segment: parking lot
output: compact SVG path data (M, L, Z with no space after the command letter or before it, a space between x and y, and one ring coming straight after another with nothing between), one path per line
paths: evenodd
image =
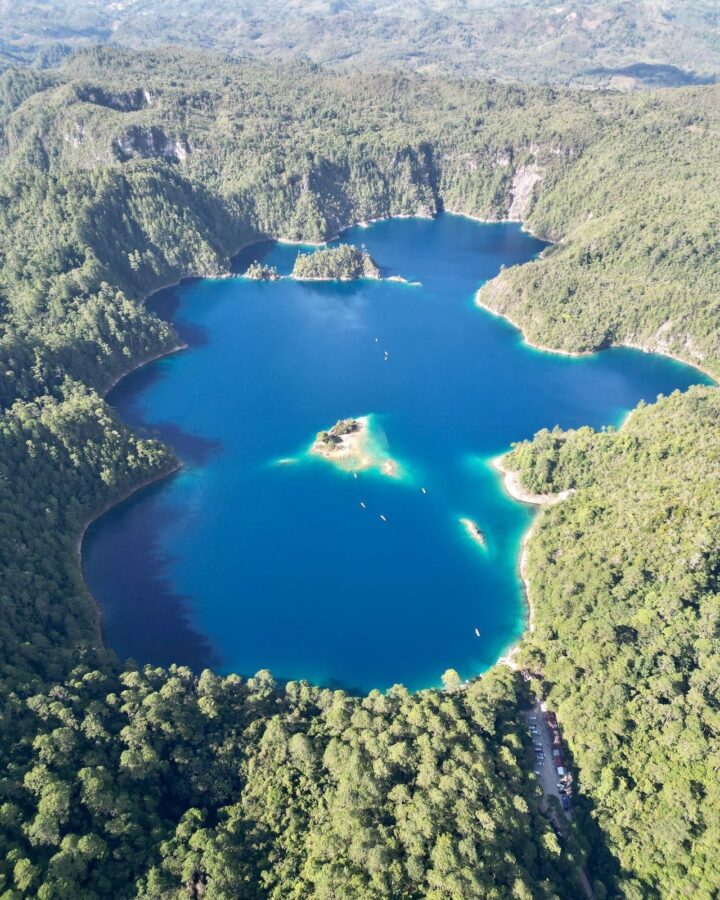
M533 740L536 762L535 771L546 796L552 795L556 797L567 818L572 819L571 786L566 787L564 793L559 785L564 781L570 782L570 776L566 775L565 779L558 775L553 754L553 742L552 733L545 720L545 715L539 701L532 709L524 714L525 719ZM562 803L565 796L569 808L565 810Z

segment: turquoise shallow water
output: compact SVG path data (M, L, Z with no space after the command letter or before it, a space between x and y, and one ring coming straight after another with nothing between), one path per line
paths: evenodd
M135 372L109 398L126 420L164 438L177 449L185 469L112 510L90 529L84 547L85 574L101 606L105 641L121 655L164 665L172 661L247 674L269 667L278 678L302 678L362 691L402 682L415 689L436 684L445 668L455 667L464 678L488 668L522 633L526 613L516 567L520 541L533 510L507 498L488 460L543 427L617 424L638 401L707 380L698 372L668 359L620 349L578 359L531 350L512 326L473 306L474 291L502 267L532 259L544 246L514 224L489 225L446 214L435 220L391 220L345 232L343 240L365 244L387 275L400 275L423 286L367 282L344 284L251 283L240 279L194 281L157 296L157 310L173 319L191 349ZM375 427L408 474L397 481L371 474L355 477L303 454L317 431L344 417L372 414ZM269 243L246 250L237 261L239 270L258 257L289 273L299 247ZM457 521L463 515L476 521L487 537L488 550L479 549ZM277 465L284 456L299 459L294 465Z

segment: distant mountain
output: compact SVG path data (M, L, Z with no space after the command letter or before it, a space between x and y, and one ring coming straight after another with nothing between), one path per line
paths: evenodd
M208 48L235 54L286 60L301 57L331 68L399 67L408 70L490 76L502 79L633 88L682 85L715 79L720 72L720 8L715 0L447 0L269 0L116 0L83 0L38 0L31 2L0 0L0 67L22 62L42 66L54 65L79 46L106 42L136 48L167 45Z

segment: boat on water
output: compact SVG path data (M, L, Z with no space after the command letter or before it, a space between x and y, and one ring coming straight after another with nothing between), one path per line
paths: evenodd
M476 627L474 630L477 637L480 637L480 632L479 628Z
M387 520L385 516L381 514L380 514L379 518L384 522L388 521Z
M367 508L365 502L361 501L360 504L360 506L364 509L366 509Z
M422 487L421 490L423 494L427 494L427 489L424 487Z

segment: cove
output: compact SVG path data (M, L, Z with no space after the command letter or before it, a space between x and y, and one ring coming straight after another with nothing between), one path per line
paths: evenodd
M125 379L108 398L127 422L172 444L184 465L179 473L140 492L99 519L87 532L83 554L85 577L101 608L104 640L121 656L156 664L178 663L247 675L266 667L279 679L304 679L361 692L401 682L413 690L435 685L448 666L467 678L485 670L522 635L526 613L517 567L521 537L535 512L507 497L489 460L541 428L616 425L638 402L709 380L694 369L665 358L622 348L573 359L527 347L516 328L473 305L474 292L501 268L534 258L545 246L513 224L485 224L445 213L434 220L398 218L348 230L342 240L365 245L386 276L397 275L421 285L367 281L344 283L251 282L240 278L192 281L156 296L155 308L173 321L190 348L148 366ZM374 470L355 475L307 452L317 432L346 417L371 416L374 436L401 465L401 477L389 478ZM300 247L270 242L246 249L236 260L240 272L255 258L289 274ZM476 522L487 542L482 548L461 521Z

